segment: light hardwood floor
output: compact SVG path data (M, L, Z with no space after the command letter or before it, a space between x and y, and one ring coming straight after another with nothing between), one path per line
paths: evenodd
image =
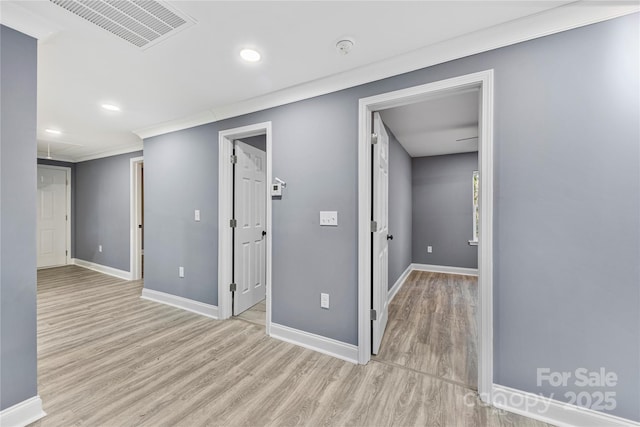
M477 277L470 276L414 271L410 275L389 306L389 314L387 328L376 360L395 364L429 374L477 390L477 324L476 319L477 297Z
M263 300L236 317L239 319L254 323L263 327L264 328L266 324L266 300Z
M47 415L33 426L192 426L215 425L260 426L264 425L357 426L545 426L538 422L478 405L471 390L410 369L374 361L365 366L352 364L265 336L263 327L240 320L217 321L175 308L140 299L142 281L127 282L72 266L38 271L38 373L39 391Z

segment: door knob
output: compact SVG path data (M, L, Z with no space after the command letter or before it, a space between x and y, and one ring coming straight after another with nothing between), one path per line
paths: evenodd
M393 235L389 234L387 236L387 240L393 240Z
M265 235L266 237L267 232L263 230L262 233L263 238Z

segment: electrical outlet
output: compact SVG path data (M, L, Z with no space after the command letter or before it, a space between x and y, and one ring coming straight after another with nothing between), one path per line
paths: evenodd
M181 266L179 268L179 276L180 278L184 278L184 268L185 267Z
M103 251L102 246L103 245L99 245L98 248L99 252L102 252Z
M320 305L321 303L321 308L329 309L329 294L327 293L321 293L321 300Z
M427 253L432 253L433 251L433 247L431 246L427 246Z

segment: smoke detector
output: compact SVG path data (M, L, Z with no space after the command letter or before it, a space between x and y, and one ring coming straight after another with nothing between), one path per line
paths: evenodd
M351 51L354 46L354 41L350 39L342 39L336 43L336 48L339 53L343 55L347 55Z

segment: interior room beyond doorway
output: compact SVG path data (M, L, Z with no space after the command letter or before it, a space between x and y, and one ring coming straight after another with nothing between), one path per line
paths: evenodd
M480 104L478 88L467 88L424 101L380 111L373 119L381 133L374 147L374 176L378 165L375 154L384 144L388 144L387 165L388 184L379 184L380 179L373 181L374 207L377 197L387 200L387 271L388 311L385 331L379 348L374 350L376 361L406 367L477 391L478 356L477 352L478 250L478 153ZM376 185L388 186L388 196L380 196ZM379 262L374 244L374 263Z

